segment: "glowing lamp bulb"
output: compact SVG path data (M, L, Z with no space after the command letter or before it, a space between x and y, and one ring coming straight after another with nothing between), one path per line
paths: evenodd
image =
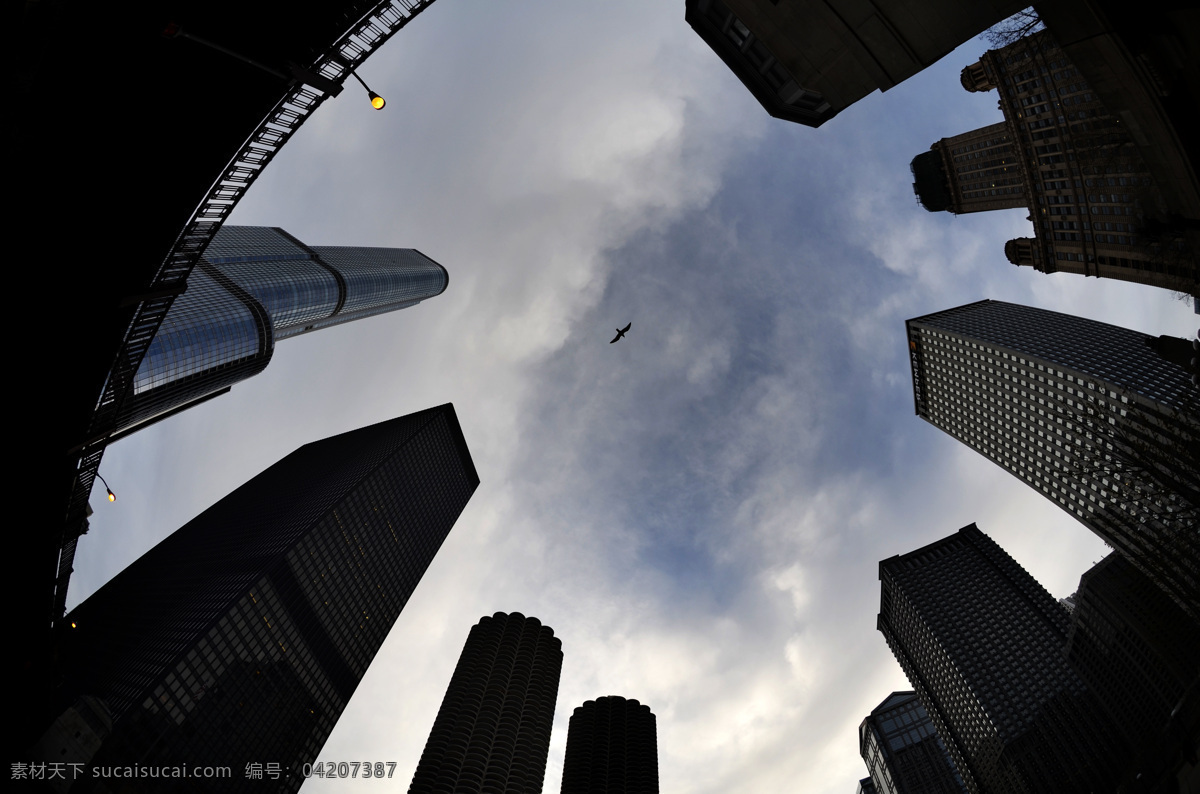
M385 99L371 90L369 93L371 104L377 110L383 109L386 103Z
M107 497L110 502L115 502L116 498L115 494L110 490L112 489L107 489Z
M70 624L71 628L76 628L77 626L76 622L74 621L73 620Z

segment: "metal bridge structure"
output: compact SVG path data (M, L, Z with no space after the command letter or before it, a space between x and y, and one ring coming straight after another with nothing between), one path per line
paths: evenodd
M318 79L306 82L300 77L291 81L278 101L229 162L190 217L144 292L136 297L136 309L108 375L92 416L85 441L69 452L78 456L77 469L69 495L57 563L49 619L54 625L65 613L66 596L79 536L87 531L88 500L106 446L126 434L114 434L123 405L132 394L134 377L156 333L176 297L184 292L189 274L233 208L296 131L332 93L324 89L333 84L338 88L368 57L436 0L384 0L359 19L314 63L298 71Z

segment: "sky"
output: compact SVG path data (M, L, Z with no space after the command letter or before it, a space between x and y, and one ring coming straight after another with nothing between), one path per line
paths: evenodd
M903 321L986 297L1070 313L1150 333L1192 337L1199 319L1167 290L1013 267L1002 254L1005 240L1033 234L1024 209L955 217L923 210L913 197L908 162L936 140L1002 120L995 95L964 92L958 73L988 48L975 39L887 93L874 92L816 130L771 118L684 21L682 0L581 2L441 0L399 33L357 71L388 103L375 112L354 85L316 111L243 199L229 223L280 226L308 244L413 247L443 264L451 275L447 292L416 307L283 341L267 370L224 395L109 447L100 470L120 498L97 506L77 555L71 607L167 535L302 443L452 401L482 480L326 743L319 759L396 762L394 788L408 785L470 626L498 610L537 616L562 639L564 658L544 791L559 791L569 716L583 701L607 694L639 699L657 715L661 790L684 794L849 793L866 771L858 752L857 726L891 691L910 688L876 626L879 563L976 523L1058 598L1107 550L1084 526L979 455L915 416ZM381 791L379 780L313 781L304 792ZM628 322L633 328L619 344L608 342Z

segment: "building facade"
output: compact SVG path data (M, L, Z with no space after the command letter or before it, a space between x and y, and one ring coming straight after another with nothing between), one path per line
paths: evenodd
M891 693L859 726L860 753L869 770L874 790L884 794L965 794L967 789L933 723L914 691Z
M132 393L120 410L115 435L206 398L266 368L277 341L346 322L412 306L445 290L449 280L445 268L414 249L351 247L309 247L280 228L222 226L189 277L186 292L176 298L149 347L134 378Z
M656 720L649 707L634 700L616 696L607 696L588 701L575 709L570 721L563 771L562 794L659 794Z
M1041 309L986 300L907 321L916 414L989 458L1051 500L1117 550L1195 618L1200 619L1200 393L1186 368L1157 354L1151 347L1154 338L1119 327Z
M1067 613L1024 569L973 524L952 535L913 552L881 561L879 571L882 588L878 625L935 726L967 788L970 792L1018 792L1112 790L1122 758L1110 728L1062 653L1070 627Z
M887 90L940 59L957 46L1023 8L1022 3L1005 0L924 0L918 3L884 0L864 4L853 0L685 0L685 19L772 116L816 128L874 90Z
M871 777L860 779L856 788L856 794L877 794L878 789L876 787Z
M65 708L88 696L104 703L113 724L91 765L210 765L232 767L233 780L222 781L222 790L296 791L305 778L303 765L312 763L403 607L479 482L453 407L448 404L305 445L243 485L153 548L66 616L60 657L64 660L59 698ZM144 790L211 790L213 782L184 780L173 789L160 779ZM275 764L277 779L247 780L246 764ZM80 780L71 791L106 790L101 781Z
M498 612L482 619L470 631L408 791L412 794L430 794L434 792L519 792L535 794L542 789L563 655L559 638L536 618Z
M1003 48L988 52L962 71L962 85L970 92L997 90L1004 121L957 136L942 139L912 161L914 190L925 209L958 214L999 209L1028 208L1034 236L1008 241L1004 253L1011 263L1047 273L1062 272L1132 281L1200 296L1200 264L1189 224L1176 220L1121 118L1111 115L1088 83L1047 31L1041 31Z
M1146 577L1119 554L1111 554L1080 577L1066 649L1067 661L1096 695L1134 755L1144 791L1172 791L1180 768L1188 764L1200 735L1200 627Z

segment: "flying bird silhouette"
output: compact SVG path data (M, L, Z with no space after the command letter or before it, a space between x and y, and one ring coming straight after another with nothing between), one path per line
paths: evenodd
M614 339L610 341L610 345L611 344L616 342L625 336L626 332L630 330L631 326L631 323L628 323L624 329L616 329L618 335Z

